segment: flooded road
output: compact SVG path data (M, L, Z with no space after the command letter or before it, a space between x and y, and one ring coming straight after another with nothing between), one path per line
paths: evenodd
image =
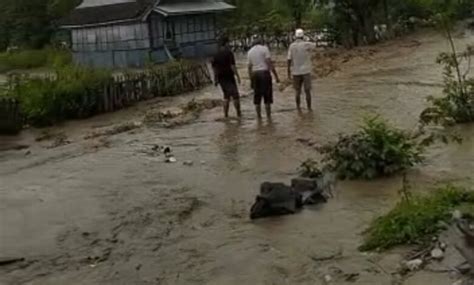
M399 199L400 177L369 182L340 182L333 198L328 204L306 209L295 215L249 222L248 213L262 181L289 182L302 160L319 157L314 149L300 142L309 139L320 144L336 139L338 134L354 131L365 115L377 113L399 128L413 129L429 95L440 95L442 87L441 67L435 64L436 54L447 49L447 42L434 32L420 36L380 45L370 60L349 62L342 70L329 77L315 81L314 113L296 113L291 89L276 93L273 122L256 122L250 97L243 98L244 120L223 122L220 108L204 111L197 120L174 128L164 128L152 123L119 134L84 138L89 133L125 122L140 122L146 112L176 106L193 98L220 98L220 91L211 87L199 93L147 102L124 111L79 122L70 122L48 131L64 134L69 142L53 147L50 141L35 142L41 130L26 131L19 139L4 139L3 144L29 144L29 150L0 151L0 257L25 257L25 262L0 267L0 284L327 284L329 274L332 284L388 285L393 283L402 251L379 254L360 253L357 248L361 243L363 231L374 217L389 210ZM462 145L439 145L430 149L425 163L409 173L414 191L426 191L441 182L451 181L470 186L474 179L474 125L458 127L465 141ZM451 284L447 273L421 272L405 280L403 284ZM179 163L166 164L162 156L153 156L146 152L155 144L171 146ZM473 41L474 37L469 34L457 40L461 47ZM192 161L194 165L184 166L183 161Z

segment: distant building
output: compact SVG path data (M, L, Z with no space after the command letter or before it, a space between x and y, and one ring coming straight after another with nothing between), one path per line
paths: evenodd
M147 62L165 62L175 57L196 58L209 56L217 50L217 38L216 14L231 10L235 7L219 0L84 0L69 16L62 20L61 24L62 28L70 30L74 61L79 64L100 67L141 67Z

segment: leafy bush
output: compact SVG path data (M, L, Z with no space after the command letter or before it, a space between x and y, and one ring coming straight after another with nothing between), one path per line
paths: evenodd
M69 66L57 70L51 78L27 78L19 79L19 82L11 83L14 87L9 91L8 96L16 98L20 101L22 109L26 116L28 121L35 125L43 126L51 124L58 121L66 119L86 117L92 115L97 107L97 96L101 95L100 88L111 79L110 73L105 71Z
M308 159L302 163L299 169L299 173L301 177L308 178L318 178L322 176L323 174L319 166L318 162L312 159Z
M470 192L451 186L447 186L427 196L415 196L408 200L403 200L396 205L395 208L385 215L374 220L366 232L366 238L364 244L359 248L364 251L378 249L382 250L389 249L397 245L418 244L431 241L432 237L440 232L443 228L440 222L449 222L451 218L451 214L454 209L459 206L474 203L474 193Z
M375 117L366 119L360 131L352 135L347 135L341 136L335 144L330 144L321 148L321 153L324 155L323 162L327 163L329 168L337 173L341 179L373 179L378 177L390 175L407 169L418 163L422 160L421 154L423 150L422 145L416 141L414 137L407 133L390 127L384 122Z
M474 122L474 78L468 78L469 70L461 71L460 66L463 60L470 62L470 57L474 52L474 48L470 47L461 55L460 59L453 53L443 53L438 57L437 62L444 65L444 88L443 92L445 96L441 98L427 97L431 105L421 113L420 119L423 124L433 124L450 125L460 123Z
M5 72L17 69L27 69L43 67L62 67L71 63L72 59L71 53L69 51L47 48L40 50L25 50L0 53L0 72Z
M110 71L73 66L69 65L58 69L53 73L47 76L37 77L11 76L6 96L18 99L28 122L33 125L41 126L49 125L62 120L88 117L104 111L103 107L109 100L104 100L104 92L109 91L112 86L119 91L137 80L146 80L150 83L142 90L141 98L130 98L126 96L120 100L120 106L153 96L167 96L179 94L189 91L196 90L210 83L210 77L206 66L196 62L181 61L153 67L144 72L125 74L114 80ZM199 106L200 109L207 106Z

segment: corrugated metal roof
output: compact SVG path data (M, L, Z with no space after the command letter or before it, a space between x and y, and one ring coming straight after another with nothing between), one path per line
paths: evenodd
M196 1L192 2L188 1L171 3L168 2L161 4L154 8L154 12L155 11L166 16L189 14L203 13L210 12L217 12L231 10L235 8L235 7L222 1L203 0L205 1Z
M164 15L168 16L188 14L207 13L224 11L236 8L222 1L206 0L164 0L160 1L156 0L84 0L82 4L75 9L66 17L60 23L62 27L69 28L75 28L79 27L101 25L140 19L147 15L146 13L152 10Z
M136 0L83 0L83 1L76 9L104 6L111 5L126 3L132 2L136 2Z
M99 25L117 22L129 21L130 20L140 19L149 8L154 4L149 1L140 0L137 2L129 2L109 5L80 8L77 8L70 13L66 18L62 19L60 23L62 27L68 28Z

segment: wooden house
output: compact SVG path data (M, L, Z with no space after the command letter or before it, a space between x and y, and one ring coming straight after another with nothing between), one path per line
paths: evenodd
M108 68L123 67L142 67L148 62L165 62L176 57L193 58L207 57L213 54L217 48L217 30L216 19L218 14L231 10L235 7L220 0L85 0L67 17L61 21L61 27L71 31L72 47L74 60L77 64Z

